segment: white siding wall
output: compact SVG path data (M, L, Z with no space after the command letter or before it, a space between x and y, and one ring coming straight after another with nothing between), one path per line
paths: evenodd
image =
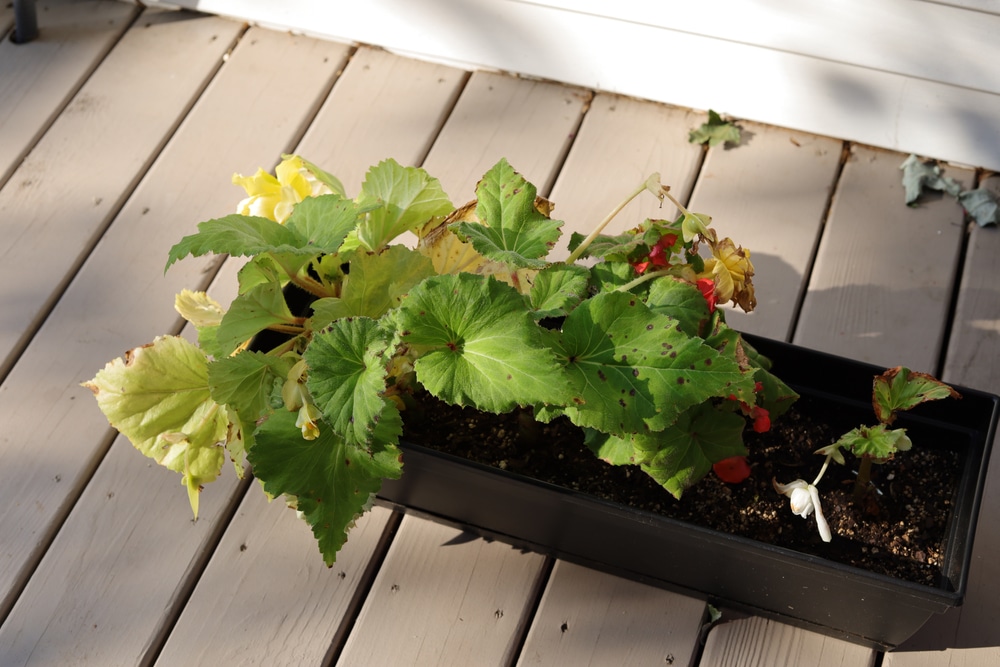
M954 0L949 4L909 0L717 0L711 3L693 0L359 0L171 0L174 4L339 40L375 44L400 53L471 67L500 69L700 109L712 108L730 115L958 162L1000 170L1000 0Z

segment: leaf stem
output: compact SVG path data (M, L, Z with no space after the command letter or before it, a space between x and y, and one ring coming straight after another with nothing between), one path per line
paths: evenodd
M648 189L648 179L631 193L607 215L566 260L566 264L572 264L581 257L586 250L593 242L603 230L625 206L641 193ZM665 195L665 188L661 190Z
M872 457L868 455L862 455L852 497L855 502L859 502L863 499L871 480L872 461Z
M328 290L319 282L308 276L290 276L291 282L313 295L319 298L324 298L330 296Z
M291 324L282 324L273 324L268 326L266 329L291 335L298 335L304 333L304 327Z

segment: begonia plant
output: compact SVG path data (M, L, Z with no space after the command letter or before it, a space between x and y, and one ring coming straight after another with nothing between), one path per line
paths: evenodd
M297 156L286 156L274 173L233 178L247 193L234 214L203 222L170 250L167 267L187 256L226 254L247 259L238 274L239 294L227 309L203 292L183 291L174 307L197 330L198 345L178 336L163 336L111 362L88 383L106 417L144 454L181 475L196 516L202 487L219 476L228 457L242 476L248 464L270 498L281 497L311 525L326 563L332 564L349 528L371 503L383 480L404 474L405 458L398 445L414 394L425 392L445 402L496 414L526 408L541 422L565 418L583 430L587 446L609 464L638 466L675 497L715 468L718 475L742 475L743 429L766 431L797 395L769 371L769 363L725 322L723 303L751 311L755 304L750 253L730 239L718 237L708 216L687 210L653 174L588 235L572 234L563 262L548 257L561 238L561 221L552 218L553 205L503 159L476 186L474 202L456 208L428 172L387 160L369 169L359 194L350 198L336 178ZM604 234L605 227L632 198L643 194L674 203L681 213L673 220L646 219L620 234ZM399 243L404 234L416 236L415 248Z

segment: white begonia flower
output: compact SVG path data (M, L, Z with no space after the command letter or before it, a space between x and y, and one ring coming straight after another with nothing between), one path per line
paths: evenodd
M789 497L791 509L793 513L804 518L808 517L815 511L817 527L823 542L830 542L832 538L831 531L822 511L819 495L816 486L801 479L798 479L788 484L780 484L773 480L773 485L778 492Z

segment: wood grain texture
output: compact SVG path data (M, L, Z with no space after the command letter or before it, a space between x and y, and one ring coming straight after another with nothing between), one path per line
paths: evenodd
M0 194L0 214L5 232L0 238L0 301L6 305L0 312L0 378L6 372L136 184L220 64L223 56L243 29L238 24L214 17L151 9L120 40L16 170Z
M996 228L983 228L972 224L970 232L954 317L951 323L951 336L945 357L944 380L1000 394L1000 282L996 279L1000 274L1000 234ZM1000 176L992 176L982 185L1000 197Z
M553 217L564 220L563 237L551 257L562 260L570 254L566 247L572 232L587 234L654 172L660 172L662 183L672 187L671 193L683 203L689 198L701 160L701 148L687 142L688 132L705 121L705 115L691 111L612 95L595 96L550 196L556 205ZM622 232L639 224L647 218L673 219L678 211L668 203L662 205L655 197L643 193L629 204L604 231L609 234Z
M309 527L279 500L268 502L255 483L248 492L157 660L159 665L286 665L290 667L321 665L360 588L367 585L369 562L377 548L392 512L378 507L358 521L332 569L324 565Z
M751 617L718 624L709 632L703 653L699 662L699 667L836 667L871 667L875 660L875 653L870 649L841 640L832 638L759 617Z
M741 123L744 138L740 146L729 148L720 146L709 149L690 203L691 210L710 215L719 234L750 250L755 272L754 279L758 308L750 314L731 306L726 311L727 323L739 330L781 340L789 339L824 219L839 170L842 142L831 139L753 123Z
M163 621L162 614L178 591L178 583L197 568L207 541L212 541L227 510L226 498L236 489L235 475L230 467L203 497L198 521L193 521L189 504L176 475L144 462L124 436L117 439L0 630L4 667L27 665L139 665Z
M1000 663L1000 647L986 647L973 649L948 649L943 651L907 652L897 652L885 654L881 667L994 667Z
M338 661L339 665L495 665L510 663L524 616L532 604L544 556L519 551L500 542L489 542L456 529L407 515L403 521Z
M498 73L476 72L470 79L423 165L428 172L440 180L445 191L457 206L475 198L475 186L486 171L503 157L544 195L549 192L576 131L590 92L558 84L524 80Z
M1000 285L997 280L1000 270L1000 234L996 228L982 228L972 224L942 379L946 381L1000 394ZM1000 513L1000 464L994 455L986 481L969 574L968 592L963 606L932 620L913 641L938 647L980 647L1000 645L1000 597L996 593L995 582L1000 581L1000 563L995 556L1000 550L1000 526L995 519ZM1000 176L992 176L983 185L1000 196ZM994 440L994 452L999 444ZM970 662L969 664L995 664Z
M518 665L579 665L583 666L626 665L689 665L697 650L699 632L705 613L705 602L599 572L563 561L557 561L554 567L519 658Z
M466 71L400 57L381 50L361 47L356 52L304 137L300 149L304 156L340 179L348 195L353 197L359 192L367 169L385 159L392 158L405 165L421 165L462 90L468 75Z
M957 262L964 234L963 211L952 197L929 196L916 209L905 206L899 167L905 155L855 146L840 178L793 339L798 344L884 366L904 365L913 369L932 373L936 371L948 316ZM950 167L945 173L968 186L972 180L972 171Z
M9 39L0 40L0 130L0 186L5 183L10 174L89 74L98 64L138 12L140 8L109 0L86 0L78 3L65 0L42 0L36 4L38 18L39 38L26 44L15 44Z
M5 614L62 517L66 514L107 447L110 432L104 418L80 382L90 379L104 362L179 326L170 305L178 291L203 285L217 262L206 258L181 262L163 276L164 259L169 249L194 222L229 212L240 197L227 187L234 169L252 172L258 164L271 162L293 147L346 56L346 47L264 31L248 32L112 224L0 388L0 535L0 616ZM296 58L303 66L290 73L267 65Z

